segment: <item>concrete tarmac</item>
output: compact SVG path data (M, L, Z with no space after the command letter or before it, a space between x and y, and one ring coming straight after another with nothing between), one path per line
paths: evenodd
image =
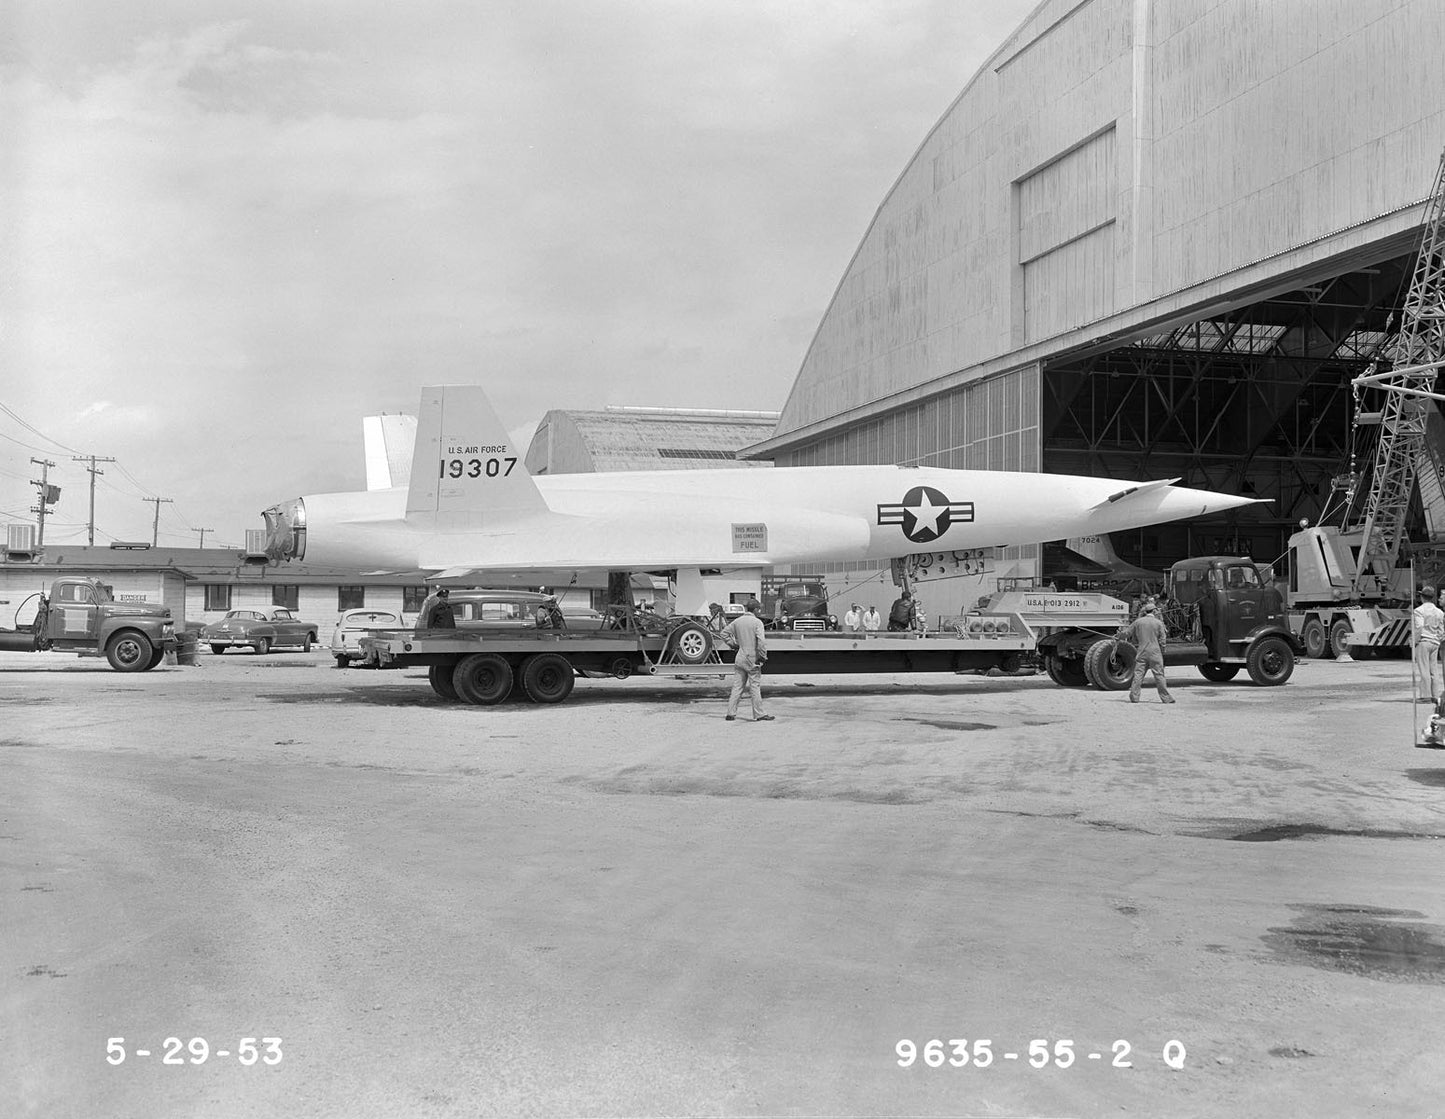
M771 723L724 722L723 680L583 681L564 705L476 708L442 703L417 672L337 671L322 653L230 654L135 676L58 654L0 654L0 1115L45 1117L320 1116L1427 1116L1440 1113L1445 1070L1445 753L1415 749L1409 662L1303 662L1285 688L1209 684L1190 669L1172 672L1176 706L1027 679L940 675L765 679Z

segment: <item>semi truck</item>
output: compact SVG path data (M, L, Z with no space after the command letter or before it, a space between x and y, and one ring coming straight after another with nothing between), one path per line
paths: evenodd
M1299 647L1292 633L1283 596L1263 570L1247 556L1205 556L1178 561L1169 569L1161 615L1169 635L1164 652L1165 666L1194 666L1210 682L1227 682L1243 671L1256 686L1280 686L1292 676ZM1121 690L1131 685L1136 658L1135 647L1117 637L1118 628L1129 621L1128 607L1119 600L1098 594L1099 603L1082 603L1074 618L1065 609L1035 610L1024 617L1040 632L1035 646L1051 679L1063 686ZM1071 596L1038 594L1044 605Z
M23 652L69 652L84 656L104 656L113 669L123 672L147 671L159 665L168 653L175 654L178 642L170 607L144 603L115 602L111 587L92 577L67 576L53 580L49 595L37 591L17 606L9 629L0 629L0 651ZM37 606L32 622L19 623L20 614L33 600Z

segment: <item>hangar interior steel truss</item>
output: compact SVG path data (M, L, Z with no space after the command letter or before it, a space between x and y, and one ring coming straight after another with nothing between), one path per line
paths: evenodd
M1252 552L1265 561L1283 553L1286 539L1301 518L1320 519L1338 477L1368 464L1351 460L1359 448L1354 437L1351 380L1367 370L1396 325L1415 253L1408 253L1311 282L1279 294L1137 338L1127 344L1048 362L1041 375L1041 459L1045 471L1137 478L1179 477L1185 485L1270 499L1208 525L1165 526L1116 541L1124 558L1147 565L1211 551Z

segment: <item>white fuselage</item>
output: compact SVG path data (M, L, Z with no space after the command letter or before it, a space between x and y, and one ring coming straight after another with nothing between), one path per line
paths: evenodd
M643 570L753 566L891 558L914 553L1028 544L1139 527L1248 505L1249 499L1161 485L1130 493L1132 482L1067 475L955 470L890 465L634 472L536 476L533 480L547 507L471 509L406 515L407 490L396 489L305 497L306 561L319 564L430 570L548 568Z

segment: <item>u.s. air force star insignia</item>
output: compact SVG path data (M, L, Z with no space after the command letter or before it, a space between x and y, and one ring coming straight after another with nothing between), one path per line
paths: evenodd
M878 526L899 525L908 540L917 543L928 543L943 535L953 524L972 522L974 518L974 506L972 502L953 502L940 491L928 486L915 486L907 491L901 504L878 504Z

